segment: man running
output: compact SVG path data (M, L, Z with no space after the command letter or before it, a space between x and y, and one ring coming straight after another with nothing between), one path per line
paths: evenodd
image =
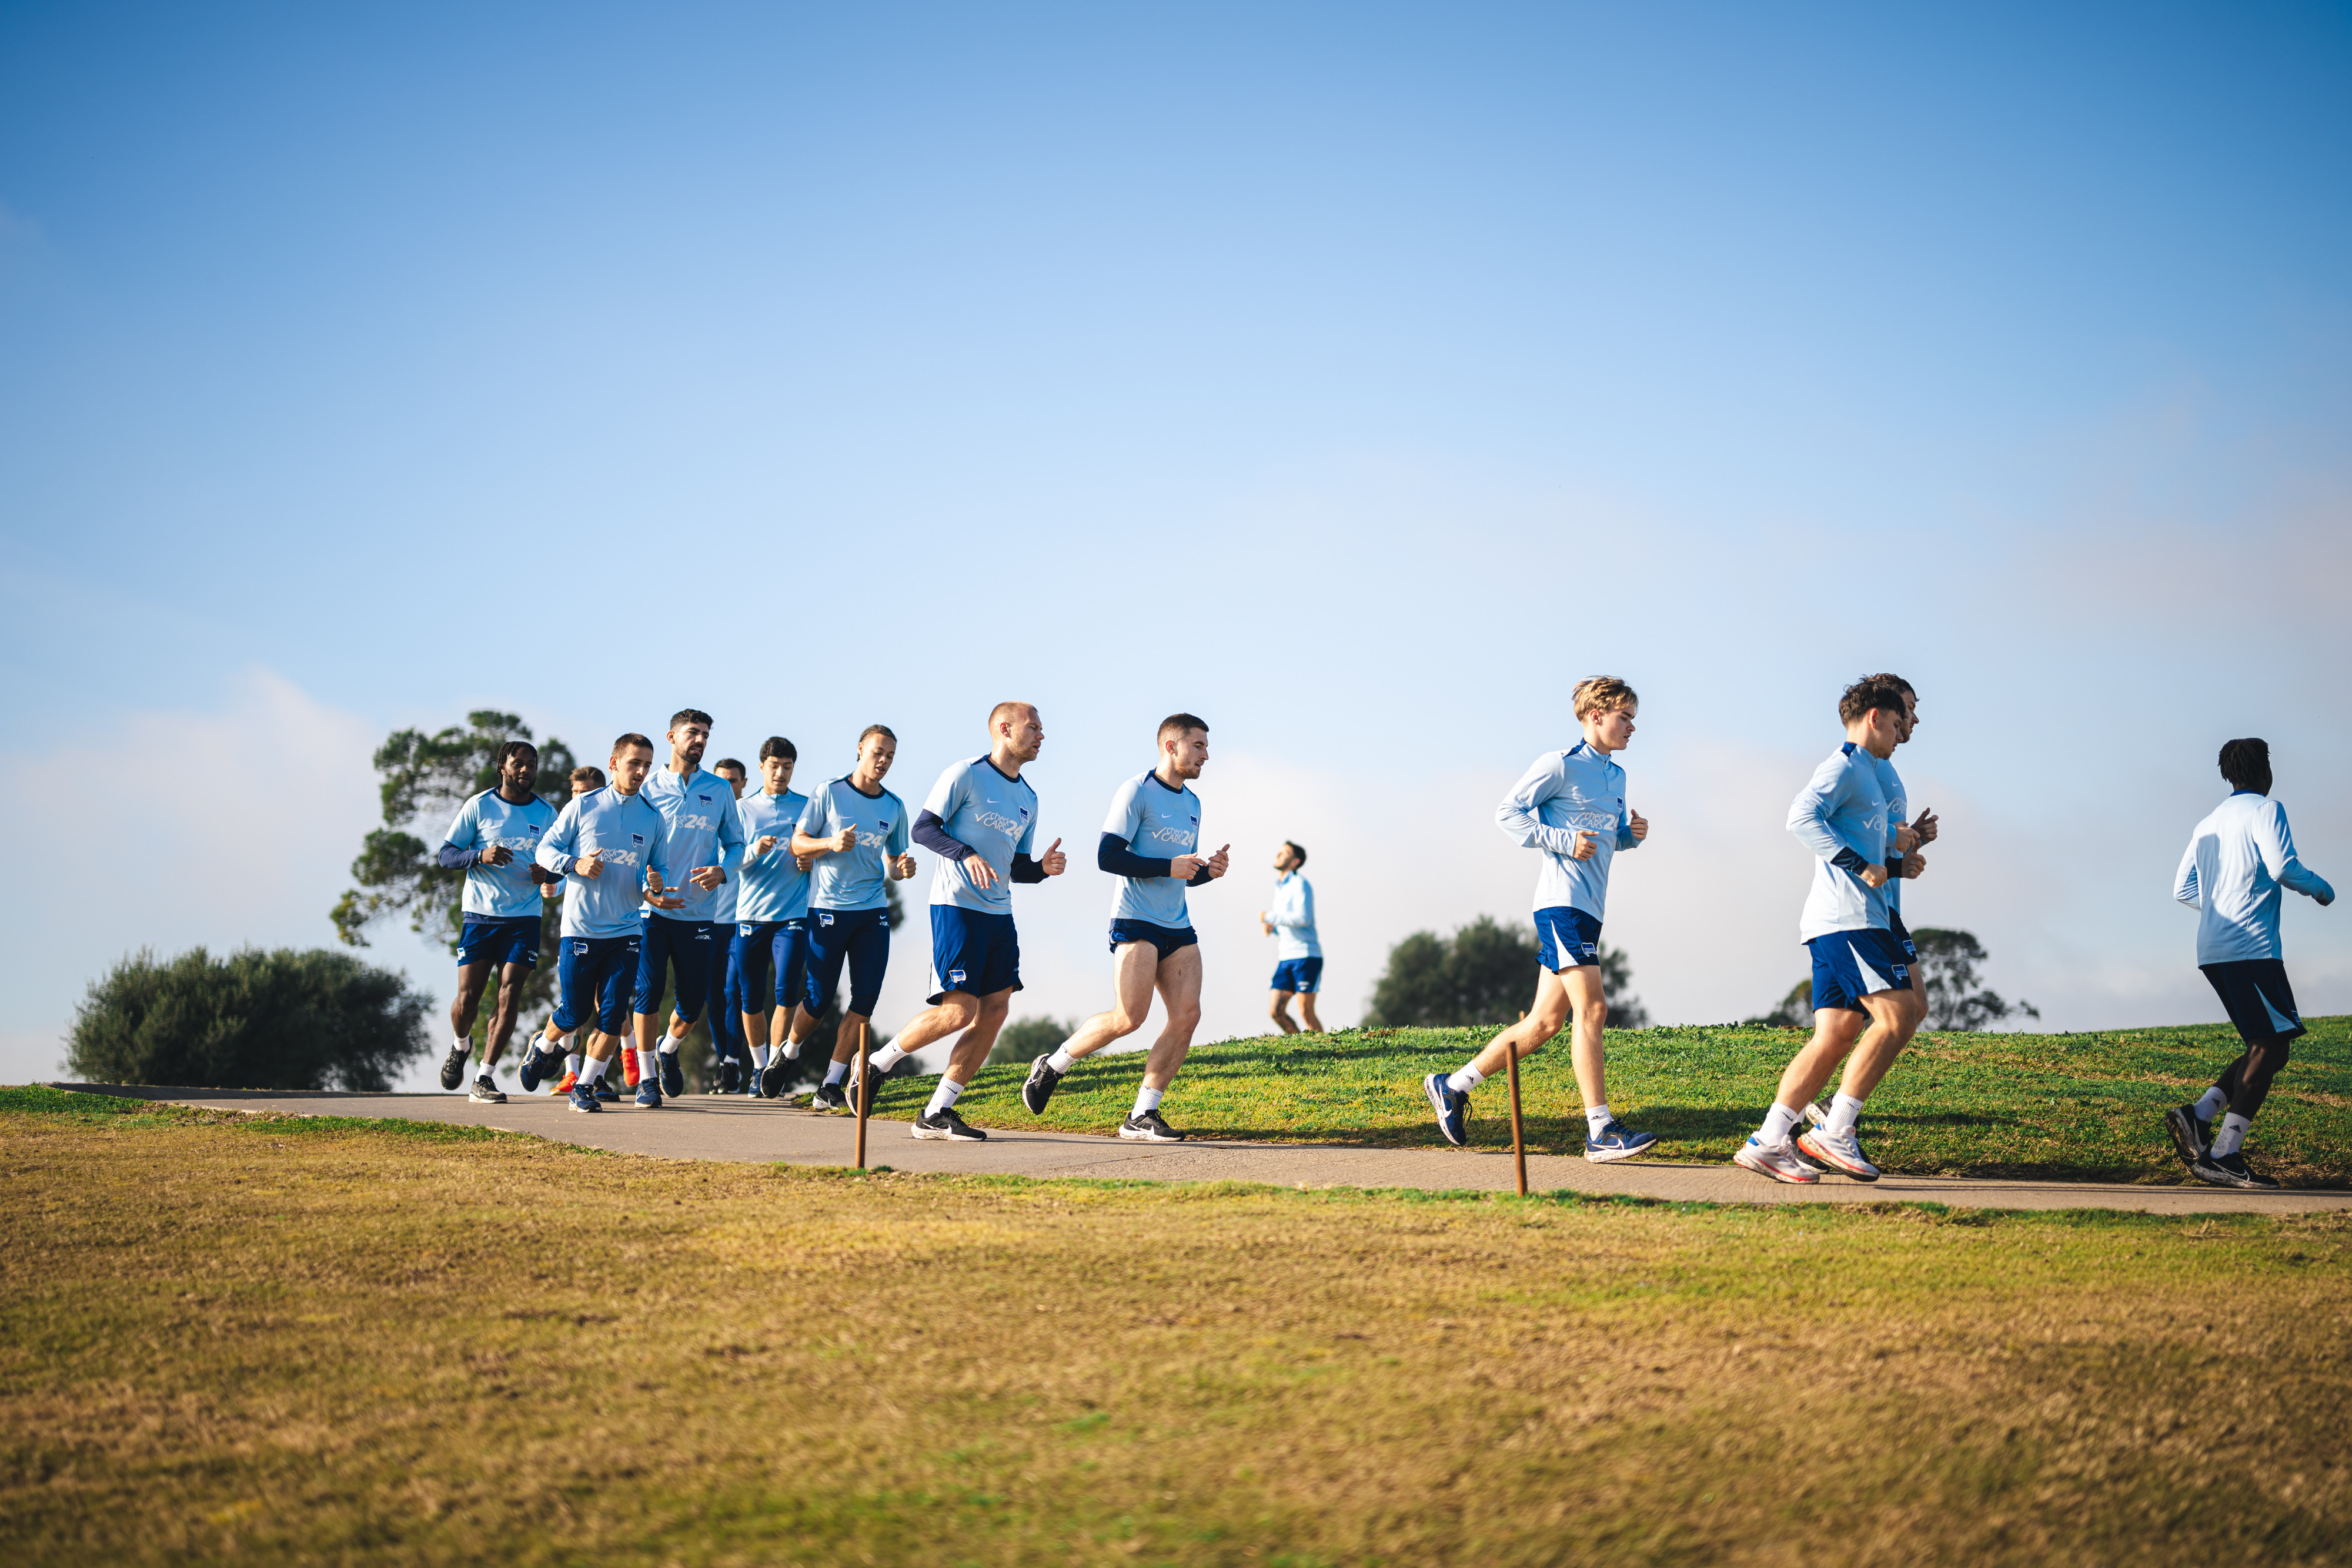
M738 998L744 1040L749 1042L752 1076L746 1089L769 1099L781 1095L784 1077L782 1049L788 1035L793 1007L804 991L808 942L809 860L793 854L790 841L809 798L788 789L798 754L793 742L783 737L769 737L757 753L762 789L741 799L738 811L745 841L736 924L730 945L730 994Z
M1817 856L1812 883L1801 918L1800 936L1811 951L1815 1035L1785 1069L1764 1124L1734 1155L1735 1163L1780 1181L1800 1185L1819 1181L1813 1158L1858 1180L1874 1181L1880 1173L1864 1155L1855 1124L1863 1103L1912 1036L1925 1013L1918 992L1912 988L1907 957L1889 928L1885 891L1893 835L1877 764L1892 754L1907 712L1901 690L1880 677L1866 677L1845 690L1838 706L1848 739L1822 763L1791 804L1787 828ZM1806 1133L1801 1155L1791 1134L1807 1106L1867 1028L1876 1030L1869 1059L1855 1061L1823 1124Z
M538 883L558 880L532 861L540 840L553 823L556 811L535 793L538 749L526 740L504 742L497 757L498 786L467 800L457 813L436 859L446 869L465 868L457 994L449 1010L455 1038L439 1073L443 1090L457 1089L471 1052L471 1030L490 974L499 974L498 997L488 1026L482 1064L467 1096L476 1103L504 1103L507 1097L495 1086L494 1071L514 1026L528 977L539 956L542 901Z
M1199 1018L1202 972L1196 935L1190 923L1185 890L1223 876L1230 865L1229 844L1207 858L1199 854L1201 802L1190 787L1208 761L1207 724L1193 715L1181 712L1163 720L1156 732L1160 758L1154 769L1128 781L1116 792L1097 848L1098 868L1121 878L1113 906L1108 946L1114 956L1114 1007L1091 1018L1055 1052L1035 1059L1022 1094L1030 1112L1042 1114L1056 1086L1077 1061L1139 1030L1148 1016L1155 989L1165 1006L1168 1019L1150 1052L1134 1109L1118 1128L1120 1138L1180 1142L1184 1135L1168 1125L1158 1109L1187 1054Z
M1264 933L1276 937L1276 963L1272 981L1270 1016L1284 1034L1298 1033L1300 1025L1292 1020L1287 1009L1294 996L1297 998L1306 1032L1322 1033L1315 1005L1324 959L1317 933L1313 888L1301 873L1307 856L1302 847L1286 840L1277 852L1273 867L1280 873L1271 907L1258 915Z
M1533 1006L1521 1020L1498 1033L1477 1055L1451 1075L1431 1073L1423 1082L1442 1134L1457 1147L1467 1141L1468 1095L1480 1082L1545 1046L1572 1018L1571 1059L1589 1126L1584 1157L1598 1164L1622 1159L1651 1148L1656 1134L1632 1130L1617 1119L1607 1102L1603 1032L1608 1007L1598 950L1613 853L1635 848L1647 838L1648 821L1626 804L1625 772L1612 758L1631 744L1639 698L1625 681L1596 675L1572 688L1572 709L1584 738L1568 749L1538 757L1496 809L1497 826L1517 844L1541 853L1533 904L1540 967Z
M1040 857L1031 855L1037 824L1037 795L1021 772L1042 748L1042 720L1033 704L1002 701L989 716L990 751L983 757L952 764L938 779L912 829L912 840L940 857L929 907L932 936L929 1008L870 1060L877 1078L934 1040L961 1031L937 1087L911 1132L919 1140L985 1141L985 1133L964 1123L953 1106L985 1059L1008 1015L1012 992L1023 988L1010 887L1064 873L1067 862L1056 839Z
M558 1002L540 1045L520 1065L522 1089L532 1092L541 1077L553 1077L562 1039L593 1018L601 1032L593 1032L580 1077L569 1094L573 1111L601 1112L594 1089L628 1027L628 988L636 977L641 946L640 895L664 908L677 908L684 902L667 892L667 828L662 816L643 797L642 789L654 758L651 740L634 732L616 738L610 760L613 784L572 798L541 841L536 858L541 867L566 879L559 952Z
M850 973L849 995L833 1043L825 1079L813 1098L814 1110L845 1109L845 1084L861 1031L868 1028L887 971L889 940L887 883L913 876L909 824L903 801L881 783L895 758L897 737L887 727L877 724L861 732L855 769L813 791L793 832L791 852L814 860L809 902L810 955L803 998L791 1026L783 1051L793 1061L835 995L845 963Z
M2283 888L2311 897L2323 908L2334 902L2332 885L2299 862L2284 807L2268 798L2273 779L2266 742L2257 737L2228 741L2219 754L2219 769L2234 792L2197 825L2176 876L2175 898L2200 911L2197 957L2245 1046L2197 1103L2168 1111L2165 1121L2184 1162L2197 1178L2214 1186L2268 1190L2280 1186L2275 1179L2249 1168L2242 1142L2277 1071L2288 1062L2291 1042L2305 1033L2284 968L2279 930ZM2227 1108L2217 1134L2210 1123Z
M712 911L711 970L707 992L709 1024L714 1060L710 1093L730 1093L743 1086L751 1064L740 1034L741 998L735 987L731 956L740 882L740 864L730 857L721 856L728 879L714 892ZM740 828L740 804L749 777L740 760L729 758L715 764L711 771L727 783L736 802ZM682 1036L691 1026L673 1017L672 1034Z
M574 768L569 777L570 795L572 800L604 787L608 780L604 771L592 766L583 765ZM582 1053L570 1049L571 1041L567 1039L555 1041L555 1048L563 1051L566 1070L563 1076L551 1090L555 1096L568 1096L577 1082L583 1061ZM544 887L544 891L560 899L563 893L562 879L559 877ZM605 1099L614 1098L609 1085L599 1082ZM628 983L634 988L633 974Z
M676 904L659 904L649 898L641 910L641 951L634 1006L639 1081L635 1102L639 1108L661 1108L665 1096L683 1094L683 1071L677 1052L685 1034L704 1009L713 962L715 893L728 879L728 869L740 856L741 835L733 793L726 782L698 767L713 725L709 714L689 708L674 715L667 736L671 750L669 763L646 781L643 793L667 823L666 862L686 868ZM655 1011L663 993L666 969L674 976L676 1006L672 1023L663 1030Z

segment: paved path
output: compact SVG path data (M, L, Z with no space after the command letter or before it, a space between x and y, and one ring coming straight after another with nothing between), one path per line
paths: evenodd
M1286 1186L1510 1190L1515 1181L1508 1155L1475 1151L1202 1141L1158 1145L1083 1134L993 1129L982 1145L914 1140L906 1121L875 1120L868 1125L868 1162L898 1169L1181 1181L1234 1180ZM290 1093L58 1084L212 1108L475 1124L597 1147L660 1157L845 1166L854 1162L855 1124L848 1117L738 1097L688 1095L654 1113L621 1104L587 1116L548 1096L514 1096L503 1106L477 1105L457 1094ZM2031 1209L2106 1208L2171 1214L2233 1212L2295 1213L2352 1208L2352 1192L2323 1189L2253 1195L2191 1184L2147 1186L1890 1176L1870 1185L1832 1176L1809 1188L1780 1185L1727 1164L1627 1163L1597 1166L1574 1156L1530 1155L1530 1190L1560 1189L1705 1202L1933 1201L1956 1207Z

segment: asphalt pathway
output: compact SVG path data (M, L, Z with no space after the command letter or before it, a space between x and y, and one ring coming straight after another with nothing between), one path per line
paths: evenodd
M1441 1147L1411 1149L1206 1140L1157 1145L1082 1134L992 1128L984 1145L913 1140L908 1122L876 1118L867 1128L867 1162L900 1170L1176 1181L1239 1181L1283 1186L1508 1191L1515 1184L1509 1155ZM603 1149L667 1158L845 1166L855 1163L855 1123L849 1116L740 1097L688 1095L654 1113L624 1103L592 1116L551 1097L513 1095L505 1105L477 1105L460 1094L301 1093L59 1084L58 1088L89 1090L224 1110L403 1119L485 1125ZM2352 1192L2331 1189L2243 1194L2193 1183L2132 1185L1890 1176L1870 1185L1833 1176L1804 1188L1778 1184L1730 1165L1642 1161L1594 1166L1580 1158L1540 1155L1528 1158L1530 1191L1563 1190L1716 1203L1930 1201L1956 1207L2014 1209L2117 1209L2165 1214L2252 1212L2300 1213L2352 1208Z

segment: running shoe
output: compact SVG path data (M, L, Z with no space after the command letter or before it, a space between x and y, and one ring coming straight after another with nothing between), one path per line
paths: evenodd
M2183 1165L2192 1169L2210 1154L2211 1142L2210 1124L2199 1119L2194 1103L2170 1108L2165 1114L2165 1124Z
M572 1109L576 1112L588 1113L600 1113L603 1106L596 1091L604 1087L601 1082L593 1085L576 1083L569 1092L569 1099Z
M1034 1059L1021 1092L1024 1104L1034 1114L1043 1114L1064 1074L1050 1066L1050 1055L1041 1055Z
M2276 1179L2250 1169L2242 1152L2226 1155L2214 1155L2210 1152L2192 1166L2191 1172L2197 1178L2213 1186L2261 1191L2278 1190L2282 1186Z
M811 1109L816 1111L846 1110L849 1104L842 1084L827 1083L819 1086L814 1094L811 1103Z
M1171 1128L1155 1109L1129 1116L1119 1124L1118 1136L1125 1139L1161 1142L1184 1141L1185 1134Z
M566 1095L578 1084L578 1075L576 1071L567 1069L562 1080L555 1084L551 1092L557 1095Z
M1424 1078L1424 1091L1435 1113L1439 1130L1451 1145L1461 1146L1466 1143L1466 1125L1467 1092L1452 1089L1444 1073L1431 1073Z
M1809 1129L1797 1138L1797 1148L1804 1158L1825 1170L1832 1170L1862 1182L1874 1182L1880 1176L1879 1168L1866 1159L1859 1143L1858 1132L1851 1129L1840 1134L1824 1126Z
M1832 1102L1826 1099L1806 1104L1802 1113L1803 1121L1808 1127L1820 1127L1827 1124L1832 1109Z
M1601 1130L1598 1136L1588 1136L1585 1145L1585 1157L1591 1163L1607 1163L1625 1158L1649 1150L1657 1141L1655 1134L1629 1129L1622 1122L1612 1118Z
M662 1108L665 1101L659 1084L651 1079L645 1079L639 1083L635 1102L637 1108Z
M742 1085L742 1071L732 1056L719 1061L717 1072L716 1085L710 1090L712 1093L731 1095L739 1092Z
M597 1078L593 1087L594 1096L601 1102L606 1103L617 1103L621 1098L619 1090L615 1087L609 1075Z
M441 1088L446 1091L456 1091L463 1081L465 1068L471 1056L470 1042L463 1045L453 1045L446 1055L439 1072Z
M1775 1180L1794 1185L1808 1185L1819 1182L1820 1173L1799 1157L1791 1143L1785 1140L1777 1145L1766 1145L1752 1135L1733 1155L1734 1163Z
M535 1093L543 1077L550 1071L550 1065L541 1055L538 1043L535 1040L530 1048L525 1051L518 1069L520 1086L525 1093Z
M759 1070L757 1090L761 1096L771 1099L782 1098L786 1077L784 1061L781 1056L772 1059L766 1068Z
M659 1084L662 1092L671 1097L682 1097L686 1091L680 1053L673 1050L657 1052Z
M919 1115L913 1124L912 1137L919 1139L974 1142L987 1141L985 1131L969 1126L950 1106L935 1114Z
M635 1090L639 1084L642 1077L636 1052L634 1047L623 1046L619 1051L625 1087Z
M499 1104L506 1103L508 1098L497 1086L491 1075L486 1071L477 1076L468 1095L469 1100L475 1103Z

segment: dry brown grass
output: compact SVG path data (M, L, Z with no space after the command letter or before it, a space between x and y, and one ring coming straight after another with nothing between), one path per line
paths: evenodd
M850 1175L611 1157L513 1138L425 1141L393 1128L97 1123L5 1113L0 1137L10 1197L0 1258L0 1561L30 1563L184 1560L618 1563L1853 1563L2341 1561L2352 1521L2345 1330L2352 1300L2352 1228L2340 1218L2288 1221L1944 1216L1916 1209L1733 1209Z

